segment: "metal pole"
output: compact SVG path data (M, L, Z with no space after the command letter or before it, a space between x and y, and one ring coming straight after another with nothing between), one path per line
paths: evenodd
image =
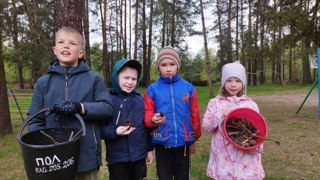
M317 73L318 71L318 78L317 76L318 82L319 82L320 76L319 69L320 71L320 62L319 64L320 56L320 48L317 48L317 57L318 69ZM318 118L320 121L320 105L319 107L320 103L320 83L319 83L318 84Z
M14 93L12 89L9 89L9 90L13 97L16 105L19 111L21 117L24 122L24 118L22 114L22 113L18 104L18 102Z
M299 108L296 113L297 114L298 114L305 102L309 96L313 89L316 85L318 81L318 79L315 79L315 80L307 95L301 104Z

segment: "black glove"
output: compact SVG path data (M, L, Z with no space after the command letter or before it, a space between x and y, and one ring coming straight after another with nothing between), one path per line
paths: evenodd
M81 106L80 102L60 101L62 102L60 102L56 104L52 107L51 112L54 112L60 115L72 115L76 113L78 113L80 114L82 110L82 106Z

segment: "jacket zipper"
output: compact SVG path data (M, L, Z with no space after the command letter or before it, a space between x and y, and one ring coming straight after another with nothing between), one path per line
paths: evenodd
M124 104L121 104L119 110L115 124L116 126L118 124L121 113L123 105Z
M170 85L171 97L173 112L173 119L175 131L174 135L175 139L175 145L176 147L178 143L177 132L176 116L175 113L175 105L174 96L173 89L172 76L170 79Z
M65 89L64 87L65 93L65 100L68 100L68 89L69 91L68 86L69 88L68 83L69 77L67 73L66 68L64 69L65 73ZM93 131L93 136L95 143L95 147L96 153L98 148L97 145L98 147L97 140L95 131L95 127L93 123L92 127ZM99 160L98 156L95 157L97 157L97 164Z
M65 74L65 100L68 100L68 75L66 71L66 68L64 68Z

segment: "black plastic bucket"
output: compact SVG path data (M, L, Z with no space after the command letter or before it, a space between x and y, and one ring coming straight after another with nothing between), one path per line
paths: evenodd
M18 135L18 139L21 146L24 163L25 168L27 176L29 180L37 180L70 179L74 180L76 176L79 155L80 149L80 141L81 137L85 135L85 126L83 120L79 114L75 114L82 126L82 129L66 128L51 128L30 132L25 134L21 137L23 131L33 117L48 110L49 109L43 109L31 115L26 119L20 128Z

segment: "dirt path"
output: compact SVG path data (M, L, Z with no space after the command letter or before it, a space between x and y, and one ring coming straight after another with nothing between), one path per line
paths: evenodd
M256 101L258 103L260 102L277 104L278 103L293 106L297 106L297 109L306 97L308 92L287 92L285 93L276 93L268 95L250 95L250 97ZM303 107L307 106L308 107L317 106L318 102L318 95L316 90L313 90L306 100Z

